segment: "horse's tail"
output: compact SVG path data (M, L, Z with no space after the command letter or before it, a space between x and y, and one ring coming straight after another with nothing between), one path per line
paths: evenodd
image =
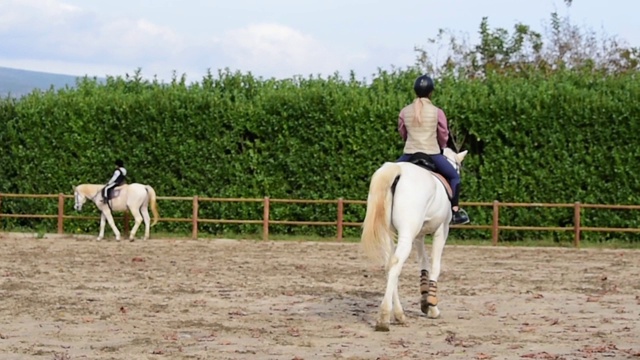
M386 163L374 173L371 179L368 196L366 214L362 227L363 227L361 238L362 247L365 253L371 260L382 263L386 266L393 251L393 235L391 225L391 212L393 196L391 187L395 180L401 173L401 167L395 163Z
M153 222L151 226L155 226L158 221L159 216L157 208L156 197L156 193L154 189L150 186L149 185L145 185L145 187L149 195L149 203L154 217Z

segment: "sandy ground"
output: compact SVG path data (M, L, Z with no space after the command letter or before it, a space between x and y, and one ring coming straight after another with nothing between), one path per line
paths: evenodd
M159 240L123 242L70 239L20 239L0 234L0 359L439 359L640 359L640 251L467 247L446 247L439 287L441 319L431 320L419 310L419 271L414 254L401 275L401 297L409 322L404 326L393 324L389 333L375 332L373 327L385 283L384 272L364 262L357 244L215 240Z

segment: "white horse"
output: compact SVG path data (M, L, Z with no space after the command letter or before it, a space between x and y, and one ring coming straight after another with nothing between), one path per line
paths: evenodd
M81 211L83 205L87 199L92 200L101 212L100 227L100 231L97 240L103 240L105 227L105 220L108 222L115 235L116 241L120 241L120 233L115 224L113 219L112 212L117 211L124 211L128 208L135 220L135 224L130 233L129 240L134 241L135 235L143 219L145 224L145 231L144 240L149 239L150 223L150 218L148 210L150 206L154 216L154 221L151 226L155 225L158 220L158 215L155 190L151 186L137 183L116 186L112 191L112 198L108 204L103 202L102 190L105 184L82 184L75 187L74 192L75 201L74 210Z
M441 257L449 232L449 226L452 216L451 204L445 187L434 173L408 162L393 163L387 161L372 176L368 195L366 214L363 224L361 244L364 251L373 261L382 261L388 274L386 290L381 305L376 327L376 331L389 331L391 310L399 323L404 324L406 319L398 293L398 279L403 265L411 253L413 243L416 247L418 259L421 270L420 284L421 298L421 310L431 318L438 318L440 314L437 304L437 283L441 268ZM467 151L456 153L447 147L443 153L458 171ZM431 266L425 249L424 236L433 233L432 254L433 260ZM397 235L397 246L394 253L394 235Z

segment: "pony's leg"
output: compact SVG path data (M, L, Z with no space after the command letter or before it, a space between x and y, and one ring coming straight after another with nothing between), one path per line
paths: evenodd
M406 317L404 314L402 306L400 300L398 288L398 284L396 284L395 290L393 294L393 307L394 317L398 323L402 324L406 324ZM392 238L389 238L391 244L390 249L395 252L395 244Z
M400 300L398 288L398 284L396 284L396 287L393 294L393 309L394 317L399 324L406 324L406 317L404 313L402 305Z
M142 208L142 216L144 221L145 227L144 241L149 239L150 227L150 221L151 223L150 217L147 206L144 206L143 210Z
M99 241L100 241L104 238L105 224L106 220L103 212L101 212L100 223L100 227L99 234L96 240Z
M420 268L420 282L421 304L421 311L428 315L429 305L427 301L429 280L429 269L430 267L428 254L426 253L426 249L424 241L424 236L417 236L414 240L414 244L416 248L417 255Z
M115 235L115 239L116 241L120 241L120 233L116 226L116 225L112 216L111 212L105 212L104 215L105 216L107 221L109 224Z
M130 232L129 239L130 241L134 241L136 232L141 224L143 219L141 213L140 215L139 209L133 209L129 208L130 212L134 217L135 222L133 227ZM138 210L139 211L134 211L134 210Z
M412 243L412 239L401 235L398 238L398 243L394 255L390 258L388 273L387 285L384 297L381 303L379 317L376 326L376 331L389 331L390 318L392 307L392 301L397 291L399 275L405 262L411 253ZM402 307L398 298L394 314L395 318L402 322L405 319Z
M438 301L437 296L437 284L441 269L441 262L443 250L446 242L449 230L448 224L442 224L436 231L433 236L431 273L429 275L427 302L429 306L427 316L431 318L437 318L440 316L440 312L437 306Z

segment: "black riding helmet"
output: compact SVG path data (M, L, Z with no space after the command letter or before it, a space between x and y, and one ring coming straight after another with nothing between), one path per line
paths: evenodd
M416 79L414 85L414 89L416 96L421 97L428 97L435 88L433 79L426 75L422 75Z
M118 159L115 161L115 165L119 167L124 167L124 164L122 160Z

